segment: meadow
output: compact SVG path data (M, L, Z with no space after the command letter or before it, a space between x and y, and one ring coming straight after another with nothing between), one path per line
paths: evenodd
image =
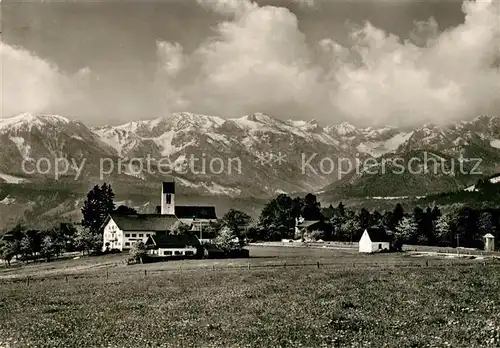
M350 250L330 250L306 248L251 247L251 259L229 260L198 260L127 266L120 262L124 254L30 265L0 271L0 347L279 347L500 347L500 266L494 261L426 259L412 257L405 254L360 255Z

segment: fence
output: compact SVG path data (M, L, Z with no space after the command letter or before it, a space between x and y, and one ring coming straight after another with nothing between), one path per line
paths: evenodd
M380 262L348 262L338 263L315 261L317 262L299 263L284 262L276 263L253 264L249 262L245 264L231 265L216 265L214 264L209 267L182 267L184 266L154 269L143 269L144 265L138 264L138 268L128 270L124 269L114 272L110 272L111 268L108 267L102 270L60 275L39 276L13 277L7 280L14 283L25 282L28 287L36 282L42 282L46 280L60 280L61 282L68 283L72 280L81 279L122 279L126 276L134 276L143 277L156 276L167 273L175 273L180 274L197 271L202 272L244 271L251 272L252 270L267 269L280 269L301 268L307 271L323 270L343 272L354 271L388 271L400 269L424 268L435 269L440 269L450 267L472 267L476 266L497 268L500 264L500 262L493 260L484 260L472 262L468 260L428 260L400 260L396 261L384 260Z

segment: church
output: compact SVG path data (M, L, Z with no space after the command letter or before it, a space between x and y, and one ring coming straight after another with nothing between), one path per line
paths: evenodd
M178 228L180 224L185 224L191 228L191 231L196 231L200 239L202 238L203 230L207 228L211 223L217 220L215 207L211 206L175 206L175 181L162 182L161 199L161 205L157 207L157 214L135 214L129 215L113 213L109 214L102 226L103 234L103 251L110 250L119 250L121 251L129 249L136 243L140 241L147 242L149 238L158 235L168 235Z

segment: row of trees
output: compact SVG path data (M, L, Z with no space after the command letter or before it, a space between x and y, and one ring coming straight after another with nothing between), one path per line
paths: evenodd
M283 194L270 201L264 208L258 220L246 230L246 237L253 240L261 240L276 241L285 238L299 238L303 236L295 234L296 221L300 218L307 220L319 220L321 228L315 234L318 239L352 242L359 240L364 230L369 227L377 227L392 231L396 240L396 244L414 244L446 246L481 247L483 234L490 233L497 237L500 226L500 209L489 208L485 209L462 206L454 206L445 213L436 205L423 208L417 207L410 211L405 211L402 205L398 203L393 209L380 212L376 210L371 212L364 208L357 211L346 208L341 202L335 207L331 205L325 208L321 208L314 195L309 194L303 198L292 198Z
M114 212L129 214L137 213L134 209L124 206L115 207L113 200L115 195L110 185L105 183L101 186L95 185L88 193L82 209L83 218L80 225L65 224L46 230L25 229L21 224L7 232L0 241L0 258L10 265L11 260L15 257L26 262L44 259L48 261L64 252L80 251L84 254L100 250L102 246L102 232L100 228L109 213Z
M80 228L76 228L69 224L62 224L58 227L47 230L40 230L26 229L19 225L7 233L0 241L0 256L9 266L11 261L14 257L25 262L34 261L41 259L48 261L55 257L59 256L64 252L81 251L84 253L95 249L96 245L102 243L102 239L98 240L96 236L90 233L90 229Z

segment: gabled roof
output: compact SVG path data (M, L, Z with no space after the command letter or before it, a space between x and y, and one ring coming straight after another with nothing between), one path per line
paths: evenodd
M372 228L374 227L366 229L370 238L371 242L390 242L392 239L392 235L381 228Z
M175 206L175 215L180 219L201 219L216 220L217 218L215 208L214 206Z
M308 221L304 221L298 224L297 227L301 228L305 228L310 227L316 224L322 222L318 220L306 220Z
M111 217L121 230L126 231L165 231L174 229L179 222L179 221L175 215L147 214L142 214L126 215L113 213L108 216L106 223Z
M189 246L192 247L196 247L200 246L200 242L196 236L182 235L170 235L166 233L161 232L149 237L145 245L152 246L155 248L184 248Z

